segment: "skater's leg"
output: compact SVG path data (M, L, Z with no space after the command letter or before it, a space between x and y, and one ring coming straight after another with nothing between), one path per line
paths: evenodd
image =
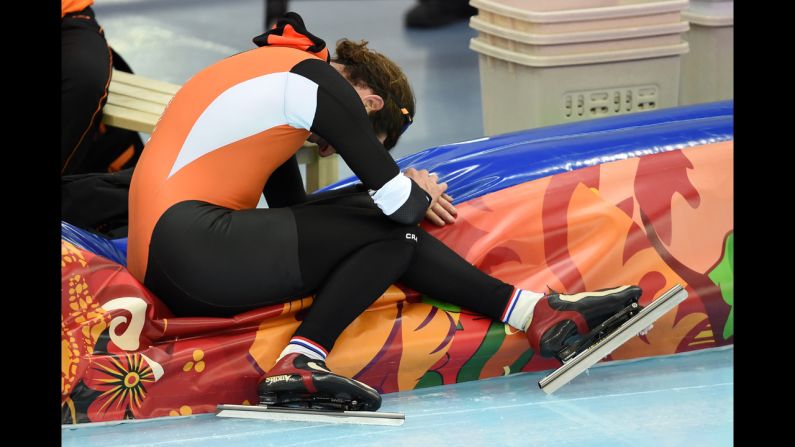
M418 227L419 241L414 259L405 275L401 278L401 282L418 291L434 298L443 300L477 312L498 321L504 322L521 330L525 330L530 320L535 305L545 294L521 289L482 272L440 241Z
M584 334L640 298L642 290L636 286L626 286L568 295L554 292L547 295L514 287L480 271L434 237L418 228L419 241L413 261L401 281L409 287L433 297L453 303L506 323L526 333L532 347L544 356L555 356L572 337Z
M302 400L301 396L312 395L303 399L323 405L332 406L328 399L339 400L342 409L348 405L359 410L374 410L380 407L381 398L377 391L360 382L334 374L325 367L325 357L342 331L397 279L404 273L413 256L414 240L403 238L376 242L361 248L352 254L333 271L315 296L315 301L288 345L283 351L277 362L260 383L259 390L263 403L282 405L289 403L291 399Z
M375 208L332 205L319 205L294 208L298 238L299 265L305 288L302 293L315 295L313 304L287 347L282 353L280 358L292 353L301 353L319 360L323 360L343 330L407 270L412 258L417 241L416 226L401 226L387 219L379 209Z
M567 328L576 327L580 333L596 326L640 297L640 288L625 286L593 292L586 292L570 295L554 293L548 294L522 289L503 282L479 270L448 247L420 227L415 227L418 241L414 257L405 274L400 278L401 282L414 289L429 296L456 304L512 326L527 333L534 347L539 348L541 334L562 321L568 321ZM367 209L377 214L377 209L367 194L354 194L317 201L317 203ZM533 331L529 330L532 323Z
M572 323L582 321L577 327L582 331L599 323L640 296L640 288L628 286L602 291L572 295L551 294L547 297L543 293L520 289L482 272L420 227L411 227L412 232L418 237L414 255L400 281L418 291L469 309L527 332L537 313L535 329L545 328L565 317ZM340 262L339 258L330 257L325 245L355 242L383 240L395 231L396 225L382 216L365 194L360 201L355 194L342 199L333 199L320 204L295 208L299 237L301 268L306 283L313 287L323 282L325 273ZM325 351L333 344L329 340L334 337L328 337L323 343ZM564 312L571 309L581 317L577 318ZM351 282L357 283L360 277L352 277ZM333 332L341 331L338 326ZM397 231L398 238L403 234Z
M449 302L474 311L496 320L500 320L507 304L514 291L514 287L479 270L451 249L421 228L418 228L419 240L415 256L412 263L400 281L409 287L433 298Z
M505 322L521 330L525 329L535 303L544 295L541 293L519 289L479 270L437 239L420 227L414 227L418 238L416 253L405 275L400 278L401 282L414 289L429 296L456 304L499 321ZM310 209L318 205L332 205L365 209L369 209L371 213L378 213L378 209L367 193L351 193L323 199L319 194L309 196L307 205L300 207ZM343 237L353 237L353 231L346 231ZM321 227L313 226L310 231L324 231ZM313 241L319 238L301 237L306 241ZM362 228L355 228L354 232L362 232ZM304 270L323 270L308 268ZM303 259L312 259L308 255Z
M542 294L521 290L483 273L419 227L400 228L386 219L379 219L378 211L361 202L358 206L317 205L295 208L302 276L308 285L323 284L317 294L315 303L288 346L260 384L259 391L265 402L280 403L277 394L312 394L318 392L317 383L334 383L333 389L345 391L331 393L338 396L354 393L369 401L370 408L377 408L376 393L364 384L328 372L323 361L340 333L394 281L399 278L410 287L471 309L524 330L530 323L534 310L543 302L547 308L557 305ZM357 248L342 259L337 258L340 244ZM360 283L370 270L378 272L366 286ZM405 244L410 241L417 241L410 251ZM582 296L568 296L578 303ZM554 298L559 302L561 295L555 293ZM341 319L338 311L345 308ZM338 248L329 251L330 245ZM611 295L598 293L593 296Z
M292 342L295 346L282 353L299 352L312 356L312 351L321 356L329 351L337 336L393 282L398 280L420 292L442 299L522 329L536 303L544 294L521 290L483 273L437 239L418 226L401 227L382 217L370 198L365 195L363 201L357 201L355 195L317 205L297 207L294 211L297 223L302 276L310 287L323 284L310 313L295 336L302 337ZM355 258L336 259L330 255L327 246L356 241L371 241L380 239L394 242L382 245L380 259L373 247ZM404 256L396 249L395 241L403 243L412 242L416 243L411 261L403 265ZM325 318L331 312L330 308L339 309L342 305L351 310L333 319ZM339 264L332 276L325 277L330 268ZM315 312L320 306L330 311ZM408 240L406 234L411 234L412 238ZM399 276L392 276L400 270Z
M405 239L403 231L399 238L372 243L351 254L332 271L323 285L316 294L313 304L294 336L314 341L327 351L332 348L337 338L350 323L363 312L393 283L407 270L414 253L414 239Z
M416 227L418 238L417 253L406 274L399 281L416 290L436 298L453 303L524 330L530 319L535 303L544 296L542 293L516 288L484 273L469 263L455 252L420 227ZM310 195L300 209L312 209L320 205L356 208L379 214L379 210L366 192L357 192L350 187L347 192L335 191ZM319 239L305 237L301 240L310 241ZM308 268L304 270L323 270ZM317 231L319 227L315 226L313 230ZM353 232L346 232L346 237Z

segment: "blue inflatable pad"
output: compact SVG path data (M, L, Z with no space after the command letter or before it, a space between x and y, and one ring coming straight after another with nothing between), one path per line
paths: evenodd
M61 223L61 234L62 239L68 241L78 247L109 259L126 267L126 238L124 239L123 250L119 249L119 244L109 240L104 237L79 228L63 221Z
M123 254L125 261L126 259L128 239L129 238L119 238L121 239L116 239L110 240L110 241L119 252ZM126 265L126 260L124 264L122 265Z
M401 169L411 166L420 169L427 169L438 174L441 181L448 182L448 192L458 203L531 180L607 162L733 139L733 101L720 102L673 108L546 127L435 147L403 158L397 161ZM333 189L359 182L355 176L325 187L321 191Z

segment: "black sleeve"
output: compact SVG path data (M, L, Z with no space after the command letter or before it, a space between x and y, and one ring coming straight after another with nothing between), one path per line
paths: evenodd
M306 194L296 156L293 156L273 172L265 186L263 192L270 208L278 208L301 204L335 203L339 200L363 194L366 196L366 188L360 183L355 184L333 190ZM372 200L368 198L372 205Z
M299 168L296 155L293 155L273 172L266 183L263 192L269 208L278 208L285 207L301 203L306 200L306 194Z
M402 175L397 165L377 138L360 99L353 87L330 65L318 59L309 59L296 64L291 71L317 84L316 103L315 113L310 130L323 138L331 144L368 189L376 191L380 189L388 182ZM393 220L406 224L415 224L422 220L430 202L430 196L412 180L402 182L402 198L395 211L387 214Z
M341 199L353 196L359 196L363 194L366 196L366 188L360 183L355 183L357 184L350 185L334 190L319 192L315 192L307 196L307 197L304 203L308 204L333 203ZM372 205L372 200L368 198Z

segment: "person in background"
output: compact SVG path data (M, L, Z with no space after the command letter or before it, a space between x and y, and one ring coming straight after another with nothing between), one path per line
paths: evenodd
M407 28L424 29L437 28L467 19L477 13L477 9L469 5L469 0L418 0L417 4L410 9L406 14L404 23Z
M92 8L93 0L62 0L61 43L62 48L61 69L62 76L61 129L61 175L76 173L84 158L93 132L97 131L101 117L101 111L106 101L112 68L112 57L101 26L97 22Z
M61 175L84 174L99 172L115 172L134 166L143 145L137 132L102 125L102 110L106 103L113 68L131 72L129 66L109 47L102 28L98 23L92 8L93 0L61 0L61 69L62 85L61 108Z
M425 29L436 28L464 20L477 13L477 9L469 5L469 0L419 0L405 15L404 20L406 28ZM278 18L282 17L288 10L288 0L265 0L265 29L271 28Z

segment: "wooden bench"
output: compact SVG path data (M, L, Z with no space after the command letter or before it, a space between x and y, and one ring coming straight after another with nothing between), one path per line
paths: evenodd
M158 120L171 99L182 86L114 70L112 75L107 103L103 110L103 122L108 125L140 132L151 134ZM298 153L298 162L306 165L306 188L309 193L334 182L338 179L338 164L337 155L326 157L319 157L317 153L317 145L306 142Z

